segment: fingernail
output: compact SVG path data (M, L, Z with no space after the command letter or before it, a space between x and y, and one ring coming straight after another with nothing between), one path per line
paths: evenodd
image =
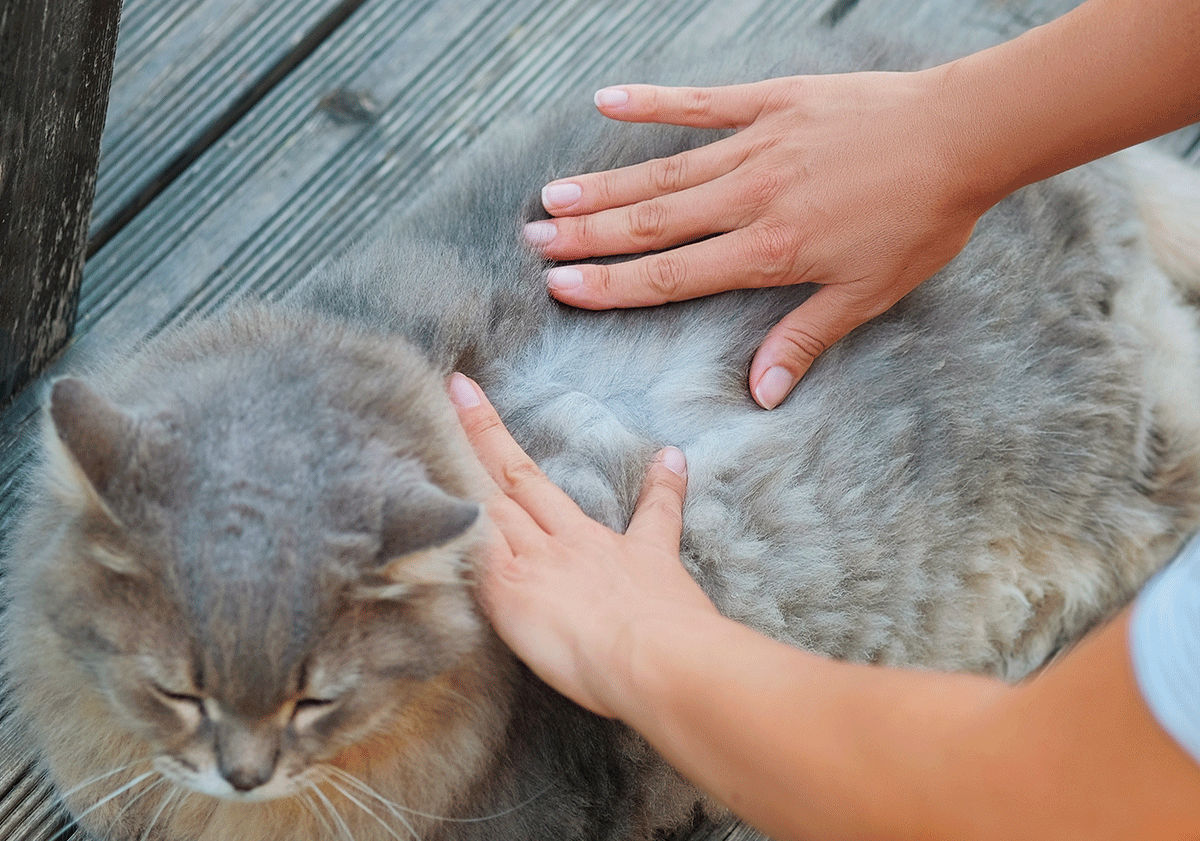
M627 103L629 99L629 94L624 90L619 88L609 87L598 90L594 96L594 102L597 107L614 107L621 106Z
M455 406L465 409L480 406L480 398L472 383L463 374L455 372L450 376L448 389L451 401Z
M567 207L573 204L581 198L582 188L576 183L567 182L551 184L544 186L541 193L542 203L546 209Z
M552 289L562 291L574 289L582 285L583 281L582 272L577 269L569 267L557 267L548 272L546 278L548 286Z
M686 476L686 458L681 450L672 446L668 446L662 450L660 458L663 465L676 474L680 476Z
M773 366L766 371L759 380L754 392L757 401L766 408L773 409L783 401L794 385L795 381L791 373L781 366Z
M534 221L524 225L522 232L523 237L528 244L535 246L542 246L551 242L557 234L557 227L552 221Z

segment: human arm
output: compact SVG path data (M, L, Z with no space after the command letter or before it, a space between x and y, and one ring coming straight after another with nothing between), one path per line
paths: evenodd
M680 771L774 839L910 839L928 841L1115 839L1194 839L1200 834L1200 768L1159 726L1147 710L1132 675L1126 639L1128 616L1125 612L1035 678L1014 687L987 678L838 663L773 642L727 620L685 626L667 621L638 629L628 663L595 667L614 675L614 696L626 698L616 714L646 737Z
M590 520L545 477L510 438L478 387L456 374L449 388L468 436L495 483L486 508L500 531L481 579L481 599L499 634L541 677L580 704L630 724L682 773L776 839L1029 839L1194 839L1200 831L1200 768L1158 726L1141 700L1129 664L1124 613L1035 678L1015 687L977 676L932 673L835 662L774 642L719 615L677 560L685 476L668 469L666 454L653 465L627 535L618 535Z
M979 217L998 200L1019 187L1200 119L1200 5L1190 0L1090 0L1068 14L1009 42L924 71L794 77L721 88L667 88L633 84L602 90L597 101L628 95L624 104L599 104L604 114L615 119L741 129L729 138L664 160L551 182L542 193L547 209L557 219L527 227L527 238L553 259L576 260L600 255L669 250L623 264L559 267L549 273L550 293L565 303L590 308L655 304L733 288L813 282L823 287L769 331L750 365L749 384L756 401L770 409L782 400L819 354L853 328L887 309L961 251Z

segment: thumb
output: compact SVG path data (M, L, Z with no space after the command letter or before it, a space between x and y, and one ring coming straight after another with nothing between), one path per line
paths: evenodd
M682 511L687 482L686 475L686 460L683 452L674 447L667 447L660 451L647 473L626 534L640 541L673 554L678 554L682 527Z
M764 409L772 409L782 403L820 354L857 327L887 309L888 302L873 302L866 307L861 296L847 284L822 286L802 304L779 321L768 333L756 354L750 368L749 379L752 396Z

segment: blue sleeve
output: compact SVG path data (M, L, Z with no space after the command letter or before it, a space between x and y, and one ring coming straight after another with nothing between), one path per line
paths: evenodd
M1200 534L1190 540L1176 558L1145 587L1135 602L1130 625L1129 642L1134 673L1141 692L1151 712L1160 725L1200 764Z

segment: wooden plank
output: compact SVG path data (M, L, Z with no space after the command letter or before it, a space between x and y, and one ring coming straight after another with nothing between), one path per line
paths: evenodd
M111 97L103 140L91 234L93 251L242 115L358 6L363 0L224 0L128 0L123 14Z
M687 841L767 841L766 837L751 827L733 818L729 818L720 822L708 824L701 827L687 838Z
M0 290L0 406L42 369L67 340L73 326L81 274L84 239L94 186L97 154L111 75L120 0L69 0L47 4L41 0L8 0L0 9L0 265L4 268Z
M645 9L632 0L602 8L587 4L566 4L547 19L566 21L559 31L533 29L564 48L551 54L513 25L529 4L518 4L500 17L478 17L489 4L476 2L425 14L428 4L371 2L223 139L221 147L196 162L146 215L89 262L83 290L81 335L102 321L105 327L96 341L84 341L73 350L69 364L78 368L109 349L127 345L173 319L168 301L179 296L193 299L204 310L228 296L241 277L237 270L265 244L268 253L287 252L296 240L306 241L305 218L317 215L311 210L275 217L274 210L286 203L308 207L331 202L331 184L365 171L388 181L406 156L418 156L401 171L400 195L412 189L423 166L440 160L451 146L466 143L510 100L534 109L590 66L574 66L568 52L587 40L595 44L579 53L598 57L606 44L620 45L626 54L665 40L678 26L689 25L689 37L712 39L735 28L820 11L825 1L713 3L694 0ZM12 407L0 429L0 518L15 500L15 469L29 449L21 438L34 419L38 394L31 390ZM255 270L258 277L271 272L293 276L386 210L390 199L359 203L362 214L351 209L314 248L296 253L301 258ZM375 129L371 113L347 120L319 106L337 91L352 90L386 106L378 117L391 123ZM506 43L506 60L486 60L468 85L469 55L496 49ZM306 179L317 178L327 162L344 161L336 176L297 192ZM511 84L503 96L490 96L484 73ZM435 115L441 128L435 148L420 149ZM455 53L426 68L426 56L455 42ZM475 20L493 33L463 35L459 23ZM398 148L387 148L378 132L394 136L399 128L407 131ZM147 34L175 24L155 18L139 25ZM255 238L235 255L229 248L257 229ZM429 106L433 98L452 109L448 116ZM134 305L126 299L137 290L141 296ZM361 146L374 150L373 157L361 155ZM352 181L355 195L363 185Z
M549 5L533 0L457 3L367 0L347 21L93 257L86 267L78 338L49 374L84 370L191 314L207 313L240 294L281 294L316 261L337 250L420 189L425 175L476 137L498 115L519 108L531 108L590 74L601 61L640 53L687 30L689 37L715 38L724 27L753 23L757 9L784 11L778 3L677 0L650 5L632 0L604 5L578 0ZM40 386L26 390L0 420L0 523L12 515L42 391ZM21 839L44 835L59 821L51 800L32 793L42 786L24 779L0 797L0 813L21 801ZM21 756L0 756L0 765L17 766ZM173 25L169 16L157 20L160 27ZM795 8L816 9L816 1Z

